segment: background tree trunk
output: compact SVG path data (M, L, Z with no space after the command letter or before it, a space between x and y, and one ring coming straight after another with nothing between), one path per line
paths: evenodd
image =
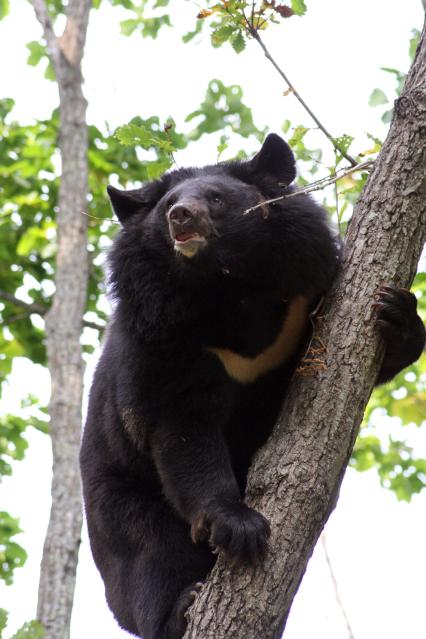
M318 320L312 347L326 346L326 351L314 355L323 359L324 370L312 368L309 376L296 375L275 429L269 441L257 455L250 471L246 502L266 515L272 525L270 551L264 565L256 569L232 568L220 557L208 581L190 612L190 621L184 639L264 639L281 637L295 595L317 540L334 506L364 411L380 366L382 351L372 321L373 292L384 282L406 287L411 284L426 236L426 35L424 27L420 45L402 95L396 102L394 116L388 136L365 189L355 209L347 235L341 273Z
M86 305L88 270L86 228L86 216L81 213L86 210L88 183L88 136L86 120L86 101L83 95L81 65L91 4L91 0L72 0L68 3L66 27L61 38L56 37L44 0L32 0L37 17L42 24L50 58L55 71L60 97L60 122L59 139L62 167L57 224L58 250L56 262L55 293L52 306L46 317L47 352L52 388L49 408L50 416L50 430L53 452L52 505L49 525L45 542L41 567L37 617L46 628L46 639L68 639L82 522L82 509L78 465L78 456L82 417L81 413L84 365L80 343L82 320Z

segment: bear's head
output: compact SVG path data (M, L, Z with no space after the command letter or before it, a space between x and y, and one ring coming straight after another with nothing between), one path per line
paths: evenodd
M114 211L125 229L135 230L139 229L157 243L162 242L178 254L177 259L197 260L218 248L218 240L242 229L244 211L260 203L269 196L283 193L283 189L293 181L296 175L294 155L288 145L277 135L269 134L259 152L252 160L245 162L229 162L201 168L181 169L167 173L160 179L148 183L141 188L128 191L122 191L110 186L108 191ZM266 206L258 214L266 213ZM205 251L209 246L212 251Z
M291 184L296 174L294 156L288 145L277 135L269 134L255 157L247 161L234 161L198 168L184 168L168 172L159 179L148 182L139 189L122 191L109 186L108 190L113 208L122 225L109 254L109 279L111 296L119 301L121 316L143 318L145 335L151 330L157 334L161 325L177 321L192 309L196 315L204 305L239 297L256 295L278 300L288 300L300 294L312 300L329 288L337 267L339 250L324 209L306 194L296 194ZM265 201L287 194L293 196L267 205Z

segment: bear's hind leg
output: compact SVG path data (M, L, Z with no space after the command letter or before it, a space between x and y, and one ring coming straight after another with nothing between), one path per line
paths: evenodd
M175 532L168 549L158 547L155 553L150 552L149 555L134 562L131 581L135 586L133 592L133 614L139 635L145 639L179 639L183 636L186 626L185 612L194 600L200 585L217 560L206 543L194 544L190 538L189 530L186 525L178 538Z
M178 597L167 622L164 633L164 639L180 639L185 633L187 622L185 615L188 609L193 603L203 584L203 582L195 582L183 590Z

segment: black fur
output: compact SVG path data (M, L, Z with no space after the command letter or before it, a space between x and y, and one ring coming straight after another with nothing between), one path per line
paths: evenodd
M194 584L204 578L215 562L214 549L220 550L232 561L255 565L267 551L269 524L263 516L243 503L247 471L254 452L265 442L271 430L306 335L305 319L293 348L279 365L274 364L248 384L231 378L215 349L222 349L253 359L274 343L296 300L311 306L329 289L338 265L338 245L329 228L324 211L308 196L302 195L244 214L245 210L283 192L295 177L294 158L288 146L278 136L270 135L253 161L174 171L140 189L125 193L109 188L110 198L123 227L110 252L111 287L116 306L92 388L81 452L81 467L87 519L93 556L105 582L107 600L121 626L144 639L178 639L185 631L185 611L195 595ZM396 326L412 307L403 328L408 337L417 317L413 300L397 292L379 298L378 319L395 344ZM392 346L391 360L384 370L393 372L409 362ZM417 357L425 337L419 328L410 350L410 362Z

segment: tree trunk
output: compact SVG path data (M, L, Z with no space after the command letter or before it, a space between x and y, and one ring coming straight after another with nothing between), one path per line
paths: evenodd
M424 27L419 47L402 95L395 103L395 112L388 136L365 189L355 209L347 235L341 272L317 323L312 347L327 347L320 357L325 367L313 367L308 376L296 375L275 429L267 444L258 453L251 468L247 492L247 502L267 516L272 526L270 551L264 565L256 569L232 568L220 557L208 581L190 611L190 619L185 639L279 639L284 629L291 605L317 540L334 506L364 411L380 366L382 349L372 323L373 292L384 282L406 287L411 284L426 235L426 35Z
M51 376L50 426L53 454L52 505L50 519L42 557L37 616L46 629L45 639L68 639L82 522L82 509L78 465L78 456L82 417L81 413L84 365L80 342L82 320L86 305L88 270L86 228L86 218L81 212L86 210L88 183L88 137L86 119L86 101L83 95L81 66L91 0L72 0L68 3L66 27L61 38L56 37L43 0L33 0L36 15L42 25L58 83L60 102L60 119L59 140L62 168L57 222L58 251L56 260L55 293L52 306L46 317L48 364Z

